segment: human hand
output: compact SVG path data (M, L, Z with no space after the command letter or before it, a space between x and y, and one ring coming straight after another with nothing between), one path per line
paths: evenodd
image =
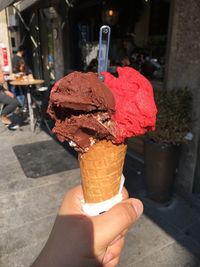
M11 92L7 90L5 92L6 95L12 98L14 98L14 94Z
M34 80L33 74L28 74L28 79L30 80Z
M94 267L98 266L105 267L113 267L117 265L124 242L124 237L128 229L139 217L143 211L143 205L138 199L127 199L128 195L125 189L123 189L123 197L125 200L118 204L108 211L98 216L90 217L84 214L81 207L81 201L83 198L83 194L81 186L78 186L68 192L65 196L49 238L43 250L40 255L33 264L32 267L42 267L46 266L51 267L64 267L68 266L73 267Z

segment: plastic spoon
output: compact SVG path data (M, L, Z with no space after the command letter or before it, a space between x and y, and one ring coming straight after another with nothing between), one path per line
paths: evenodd
M104 25L100 28L99 37L99 48L98 65L98 75L100 80L103 81L104 81L104 76L100 73L107 71L108 63L109 46L110 44L110 34L111 30L109 26L105 25Z

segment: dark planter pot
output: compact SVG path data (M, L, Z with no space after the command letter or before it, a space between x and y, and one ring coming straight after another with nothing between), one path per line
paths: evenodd
M175 176L175 172L178 164L179 156L179 146L162 144L158 144L154 142L149 140L145 140L144 147L144 171L145 177L146 191L147 197L156 202L161 203L165 203L170 201L173 192L173 188Z

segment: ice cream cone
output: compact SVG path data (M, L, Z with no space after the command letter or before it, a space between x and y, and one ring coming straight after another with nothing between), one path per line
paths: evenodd
M109 199L113 197L119 193L119 191L124 162L127 147L125 144L115 145L110 141L102 140L91 146L88 152L79 155L80 168L81 172L82 184L84 196L85 203L98 203Z

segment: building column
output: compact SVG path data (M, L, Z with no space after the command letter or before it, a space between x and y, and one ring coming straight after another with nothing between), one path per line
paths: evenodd
M165 79L165 88L168 90L187 87L193 94L193 139L189 144L183 146L183 151L181 157L180 165L177 177L177 184L178 188L188 192L192 192L194 183L200 183L200 177L195 177L198 162L200 158L198 154L199 149L198 148L200 136L200 15L200 0L174 0L170 1L171 7L169 25L167 57Z
M0 12L0 43L4 44L7 50L8 57L9 71L11 71L11 62L10 47L9 43L8 28L6 16L6 11L5 9ZM2 64L2 58L0 58L0 64ZM0 50L0 57L2 57L2 54Z

